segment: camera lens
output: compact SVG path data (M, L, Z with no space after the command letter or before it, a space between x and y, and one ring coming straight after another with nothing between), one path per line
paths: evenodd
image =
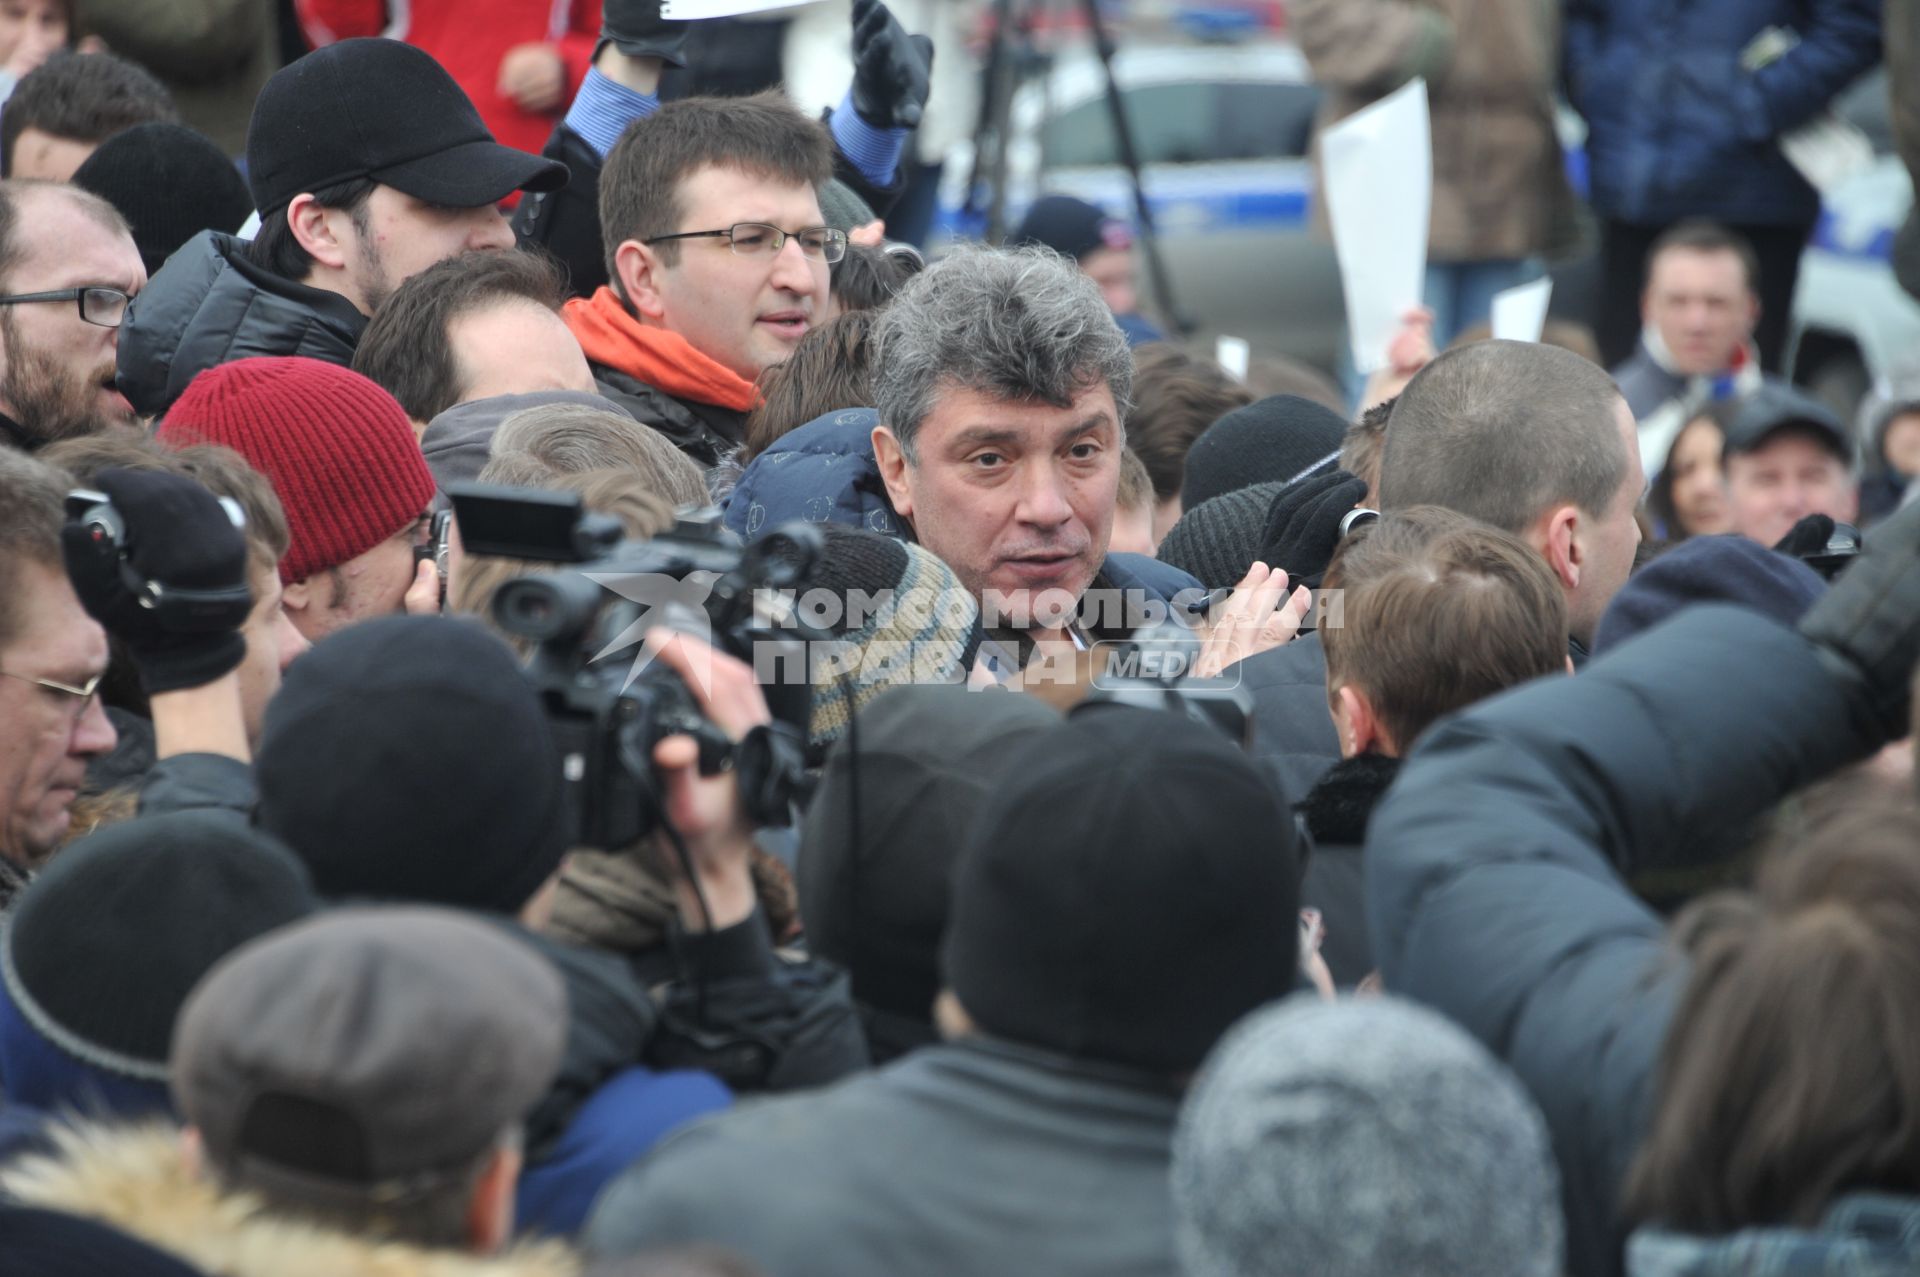
M560 601L550 582L534 578L511 581L499 589L494 598L493 609L496 621L505 629L518 636L541 641L555 637L560 633Z

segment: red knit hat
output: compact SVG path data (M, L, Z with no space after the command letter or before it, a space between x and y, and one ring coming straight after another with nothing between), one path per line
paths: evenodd
M424 512L437 490L406 413L384 389L350 369L310 358L257 356L217 366L197 375L167 413L156 434L174 447L209 441L233 448L270 482L284 507L290 532L290 547L278 566L283 583L294 583L355 558L394 536Z

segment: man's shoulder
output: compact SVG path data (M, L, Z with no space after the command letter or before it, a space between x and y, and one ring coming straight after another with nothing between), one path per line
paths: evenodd
M1258 697L1262 692L1308 686L1324 697L1326 666L1324 645L1318 633L1309 633L1290 643L1250 656L1233 667L1240 672L1243 685Z
M589 361L598 392L637 421L656 430L703 467L710 468L739 442L744 433L744 414L682 399L615 367Z
M1102 564L1095 584L1118 590L1141 590L1165 602L1170 602L1183 593L1190 591L1195 599L1205 590L1200 582L1184 570L1145 555L1121 552L1108 554Z
M706 1238L753 1252L831 1243L834 1219L862 1194L858 1184L884 1189L893 1157L873 1155L917 1126L888 1069L855 1076L821 1090L749 1101L680 1129L607 1187L586 1226L586 1243L595 1254L625 1254L644 1247ZM739 1203L752 1203L752 1217L743 1217Z
M1686 385L1686 379L1663 368L1643 343L1637 345L1632 356L1610 371L1636 420L1644 418L1681 393Z
M1317 633L1251 657L1230 668L1253 697L1254 753L1276 765L1289 799L1302 799L1340 758L1339 741L1328 713L1325 650Z
M175 252L141 291L119 336L119 384L137 411L148 416L161 415L198 372L235 359L264 355L297 355L347 365L368 322L346 298L275 275L249 261L243 240L206 230Z

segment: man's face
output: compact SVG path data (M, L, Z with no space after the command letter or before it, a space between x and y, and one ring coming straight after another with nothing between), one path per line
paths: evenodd
M1586 522L1581 544L1583 559L1579 585L1569 600L1569 632L1583 643L1590 643L1602 613L1629 577L1641 535L1635 515L1645 487L1645 476L1640 456L1636 423L1623 399L1616 402L1616 421L1627 455L1626 472L1607 509Z
M499 395L554 390L594 392L595 385L581 347L559 316L530 300L510 299L460 314L448 324L446 335L463 403Z
M512 250L515 241L507 219L494 204L458 209L432 205L387 186L376 186L363 208L335 225L347 255L347 282L357 295L357 303L366 314L374 314L400 283L435 264L470 250Z
M1899 475L1908 478L1920 476L1920 412L1906 411L1898 414L1889 421L1882 434L1881 452L1888 465Z
M0 409L35 437L51 441L134 423L134 410L114 386L119 329L83 321L76 301L16 303L0 309ZM21 202L21 260L4 278L7 294L25 294L100 285L134 295L146 282L145 271L131 237L98 224L55 192L36 192Z
M1643 303L1644 319L1657 330L1679 373L1691 376L1716 374L1731 366L1736 352L1751 336L1759 317L1759 301L1748 289L1741 259L1736 253L1675 248L1661 253L1653 263Z
M249 742L257 742L268 702L278 689L285 669L310 646L282 607L283 589L275 565L255 561L250 568L250 584L255 602L241 631L247 649L238 673L242 706Z
M768 367L786 360L805 333L827 315L830 273L826 261L806 258L797 242L789 237L778 253L748 256L736 253L724 237L677 240L678 261L651 271L652 300L640 308L647 317L687 339L694 347L749 381ZM684 211L675 232L717 230L744 222L764 223L791 232L823 224L816 193L810 185L781 186L732 168L710 166L697 171L680 184L680 201ZM634 289L629 285L627 295L641 305Z
M425 539L427 517L423 515L380 544L349 561L288 588L286 597L302 604L288 609L295 628L311 644L355 622L403 612L406 592L415 579L417 559L414 548Z
M1046 604L1079 600L1106 556L1114 517L1123 443L1113 396L1105 381L1097 381L1063 409L1036 402L1009 402L978 391L954 387L941 390L916 436L917 460L907 461L890 432L876 429L876 452L894 507L912 522L918 541L949 564L972 594L1017 625L1048 610Z
M1735 531L1771 548L1801 519L1811 514L1825 514L1840 522L1853 523L1857 514L1857 489L1845 464L1810 431L1788 427L1765 438L1757 449L1728 456L1726 468Z
M1080 259L1080 269L1097 284L1108 307L1116 315L1132 314L1138 309L1136 257L1133 250L1102 247Z
M97 696L85 700L32 682L39 678L81 688L106 667L108 655L105 633L83 610L60 567L29 562L21 564L19 597L12 601L25 627L0 653L0 705L0 844L0 855L24 867L35 865L52 853L69 829L71 805L84 780L88 759L113 749L116 737Z
M22 129L15 140L7 176L16 179L33 179L62 183L70 181L73 175L97 148L98 142L66 138L29 125Z
M23 76L39 66L54 52L66 44L70 29L65 0L0 0L0 64L17 76Z

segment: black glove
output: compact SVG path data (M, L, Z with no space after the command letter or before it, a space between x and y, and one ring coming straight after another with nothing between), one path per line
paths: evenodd
M1283 490L1270 506L1262 545L1261 562L1288 572L1290 585L1304 584L1317 589L1343 536L1342 522L1367 495L1367 483L1348 472L1336 470L1324 475L1296 482Z
M1832 517L1822 514L1811 514L1798 521L1788 533L1772 547L1775 552L1802 559L1823 553L1834 533L1836 522Z
M1898 739L1908 732L1911 684L1920 655L1920 505L1909 505L1872 531L1862 555L1801 620L1799 631L1816 645L1830 667L1853 689L1865 725L1883 741Z
M124 641L149 694L202 686L237 668L247 646L239 631L251 607L246 537L219 502L195 480L168 472L109 468L98 472L93 485L108 497L121 526L118 540L85 523L71 522L62 530L63 554L70 579L83 606L110 633Z
M927 36L909 36L881 0L854 0L852 51L855 68L851 94L853 106L862 119L876 128L914 128L920 123L929 92L933 45Z
M661 15L663 0L604 0L601 41L613 43L624 55L640 57L657 57L676 67L686 67L686 50L692 29L689 22L665 20Z

